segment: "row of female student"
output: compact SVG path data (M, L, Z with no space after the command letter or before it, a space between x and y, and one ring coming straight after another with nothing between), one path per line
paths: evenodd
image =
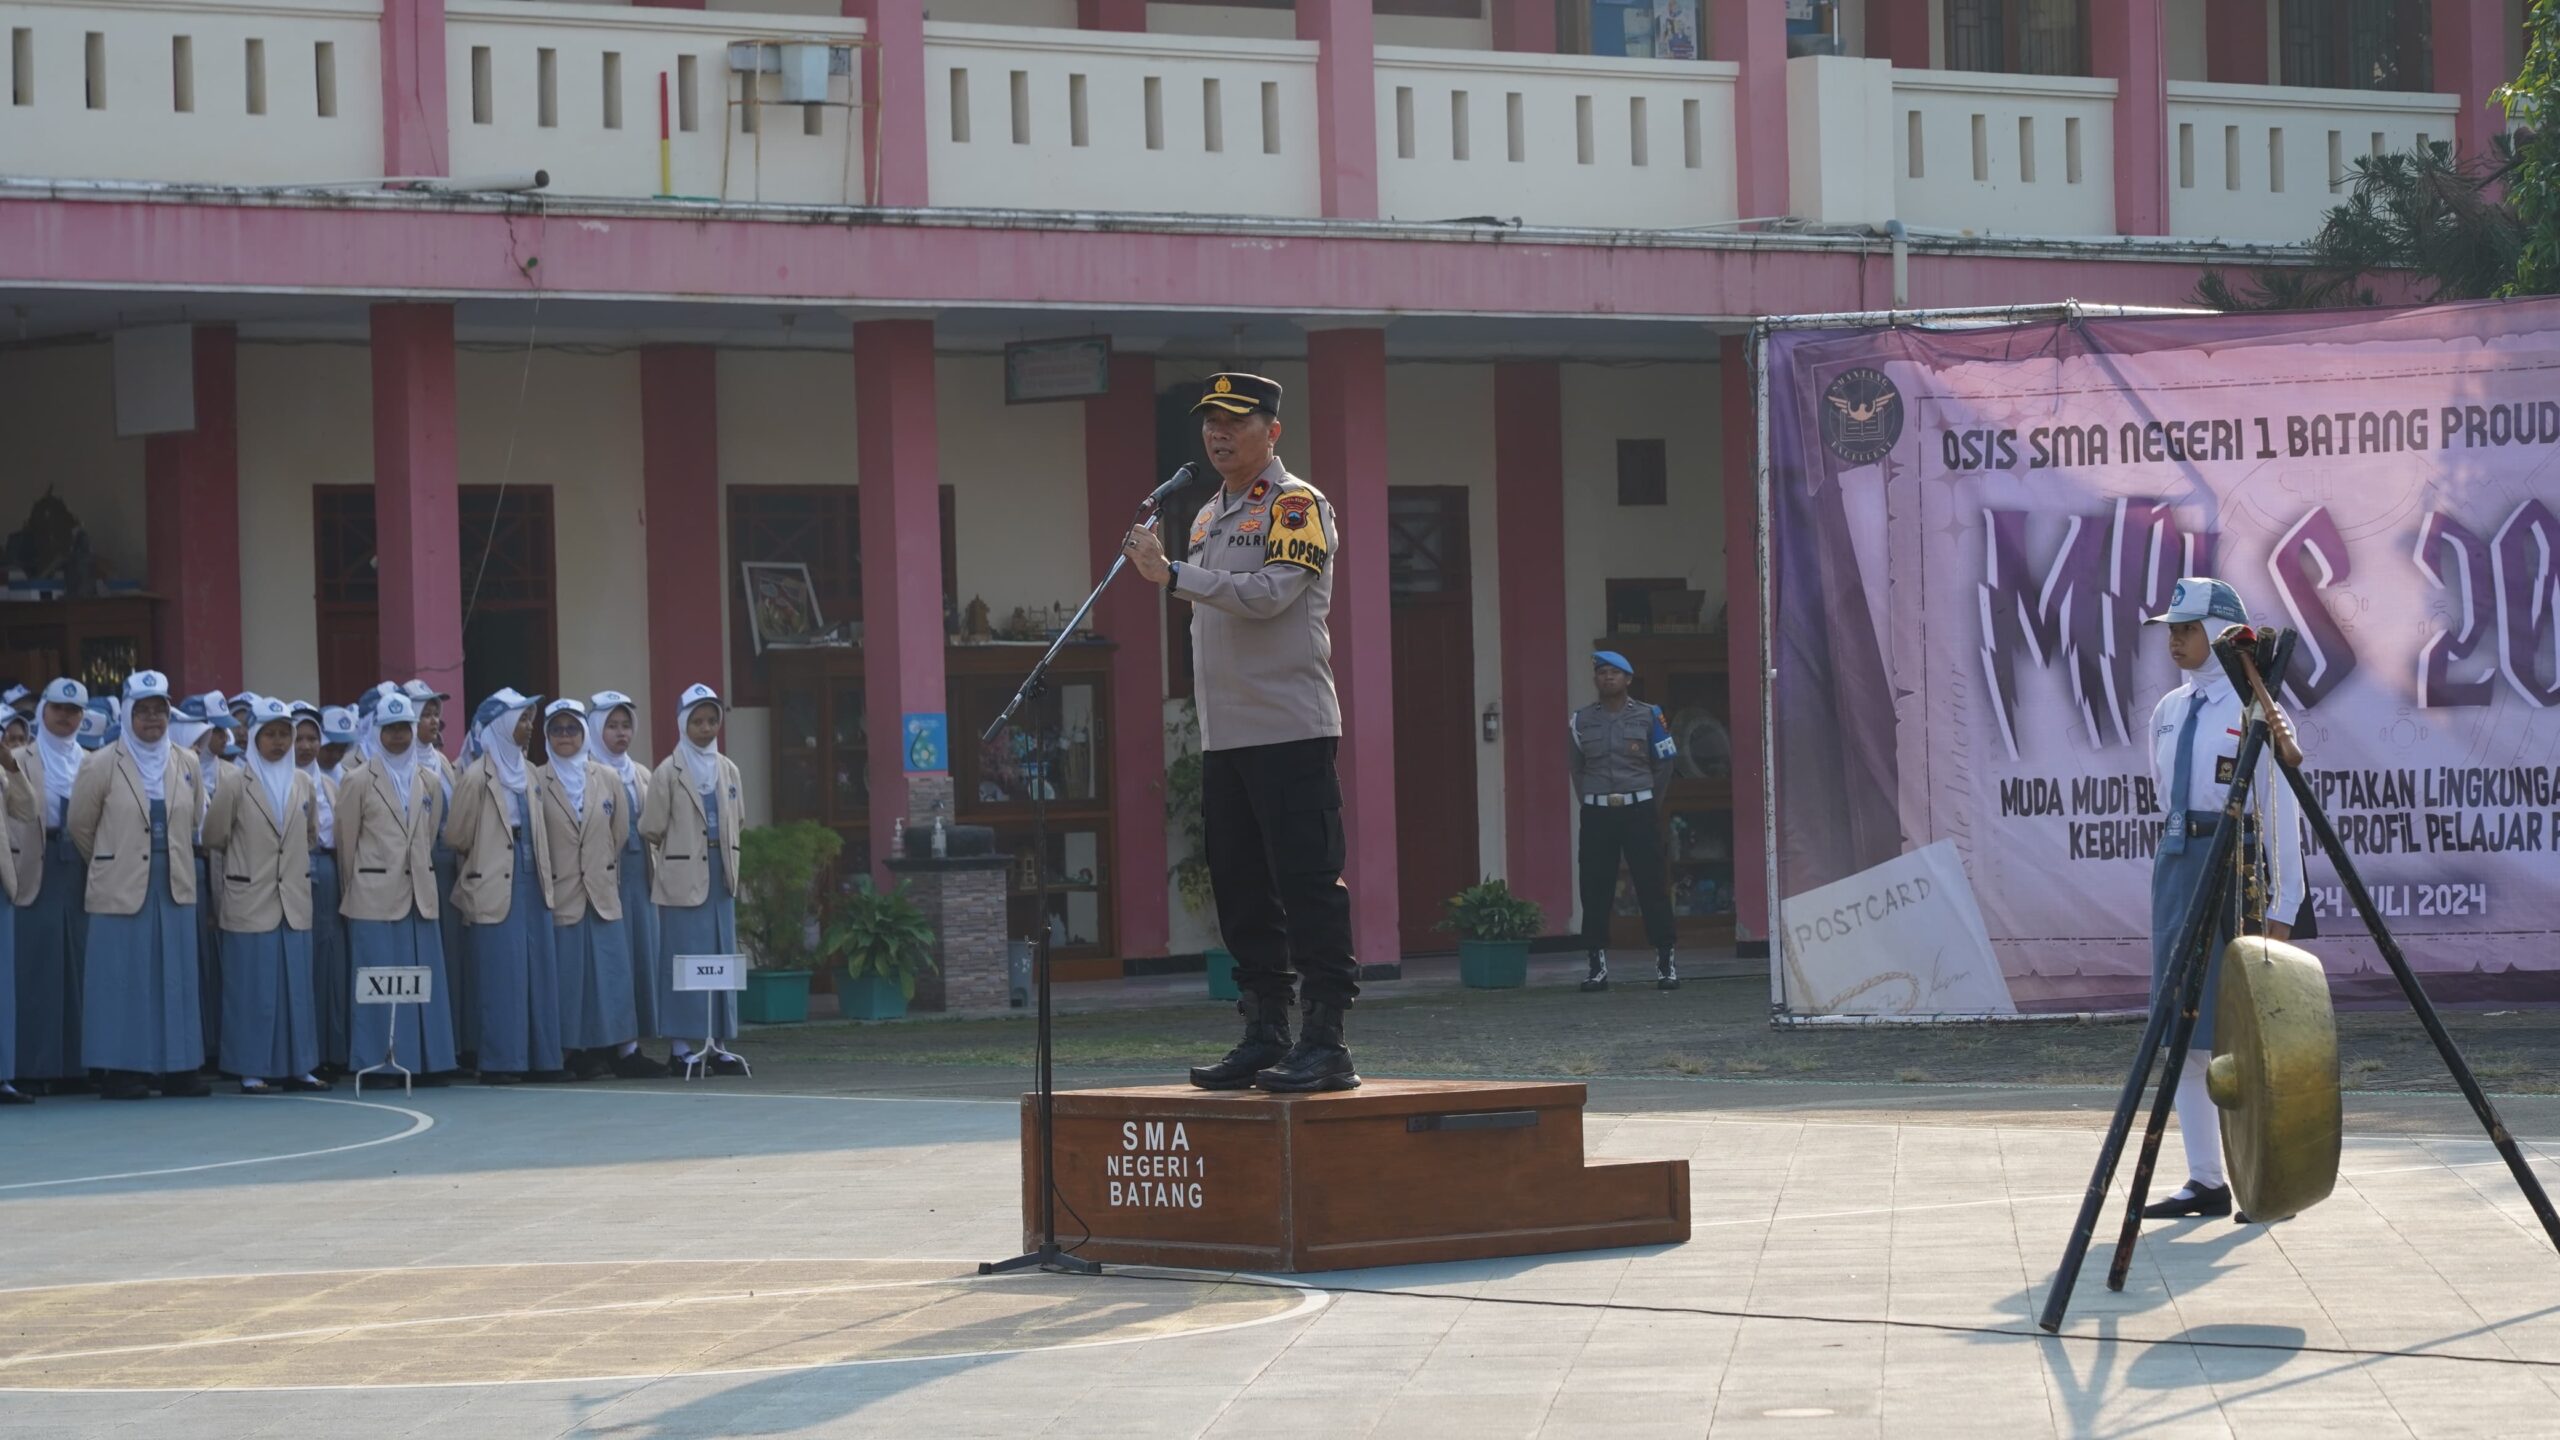
M665 1075L695 1062L716 1075L744 1069L719 1041L736 1036L734 996L673 988L673 955L734 953L740 799L739 771L717 748L725 705L707 685L687 689L676 710L680 743L654 772L631 759L636 703L619 691L543 704L506 689L481 704L459 766L439 750L442 696L420 681L379 686L353 707L327 709L255 695L173 697L164 674L135 671L117 704L96 706L73 679L49 683L31 715L0 710L0 810L11 852L0 885L14 916L0 917L0 1105L93 1088L106 1098L209 1094L205 1070L237 1076L245 1094L331 1088L323 1074L396 1062L432 1085L474 1070L483 1083ZM423 967L431 976L425 1004L358 1004L355 971L380 966ZM668 1064L640 1052L650 1036L674 1042Z

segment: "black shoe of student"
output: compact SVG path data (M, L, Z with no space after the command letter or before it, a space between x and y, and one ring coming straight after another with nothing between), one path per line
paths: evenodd
M2179 1218L2188 1216L2215 1217L2227 1216L2233 1213L2233 1200L2228 1186L2201 1186L2191 1183L2181 1188L2186 1192L2183 1198L2176 1192L2145 1207L2141 1213L2147 1219Z
M1587 975L1578 988L1584 993L1594 993L1607 991L1609 984L1605 953L1598 950L1587 951Z
M663 1079L669 1076L669 1066L641 1052L635 1051L628 1054L617 1054L611 1061L609 1067L612 1074L619 1079Z
M69 1096L95 1093L96 1084L86 1076L51 1079L45 1082L45 1094L52 1096Z
M414 1074L409 1083L419 1088L446 1088L453 1084L462 1072L454 1071L439 1071Z
M164 1075L160 1079L159 1089L164 1096L171 1098L199 1098L211 1095L213 1087L198 1073Z
M1343 1040L1344 1006L1330 1002L1309 1004L1302 1009L1299 1039L1281 1061L1255 1075L1255 1088L1274 1093L1302 1093L1354 1089L1361 1084Z
M713 1056L708 1067L708 1073L715 1076L735 1078L748 1075L747 1064L735 1054L721 1053Z
M479 1083L485 1086L510 1086L524 1083L526 1076L517 1072L483 1071L479 1075Z
M559 1084L572 1083L577 1077L571 1071L564 1069L553 1069L528 1072L525 1078L535 1084Z
M34 1097L11 1086L0 1082L0 1106L16 1106L33 1105Z
M240 1093L244 1095L265 1097L282 1095L284 1088L281 1084L271 1084L259 1077L243 1077L239 1082Z
M124 1101L148 1099L151 1095L150 1077L139 1072L112 1070L106 1072L95 1090L101 1099Z
M326 1093L333 1090L333 1084L329 1080L318 1078L316 1074L309 1077L291 1077L282 1082L281 1088L287 1092L298 1093Z
M611 1051L603 1049L580 1051L570 1066L569 1072L574 1079L581 1082L596 1080L607 1074L610 1067Z
M1248 995L1236 1007L1247 1019L1242 1040L1218 1062L1189 1069L1189 1081L1194 1087L1214 1091L1252 1089L1257 1074L1283 1061L1292 1049L1286 1002Z
M1658 951L1657 966L1657 989L1661 991L1675 991L1680 987L1673 951L1666 948Z

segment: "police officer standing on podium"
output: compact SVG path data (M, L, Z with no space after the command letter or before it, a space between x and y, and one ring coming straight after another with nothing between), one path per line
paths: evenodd
M1335 756L1343 726L1330 664L1329 614L1337 530L1331 506L1315 488L1288 472L1276 455L1283 387L1259 375L1227 373L1211 376L1192 412L1201 416L1204 447L1223 484L1193 520L1187 560L1170 562L1152 527L1133 528L1123 543L1131 564L1143 577L1194 603L1194 671L1203 753L1203 816L1206 850L1221 932L1235 959L1245 1037L1222 1061L1189 1072L1198 1088L1297 1092L1356 1088L1360 1084L1343 1041L1344 1016L1357 994ZM1293 1046L1288 1023L1294 978L1301 987L1298 1036Z
M1659 838L1658 799L1666 794L1677 749L1658 707L1628 697L1634 668L1620 652L1604 650L1593 654L1596 701L1573 713L1569 720L1572 780L1581 801L1578 867L1588 974L1580 989L1594 993L1608 988L1606 953L1622 852L1649 939L1657 952L1657 989L1678 989L1674 952L1675 935Z

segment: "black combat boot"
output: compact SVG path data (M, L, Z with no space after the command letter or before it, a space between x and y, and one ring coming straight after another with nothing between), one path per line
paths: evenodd
M1300 1039L1276 1064L1254 1076L1253 1085L1267 1092L1294 1093L1351 1089L1361 1085L1343 1040L1344 1006L1338 1002L1308 1002L1302 1008Z
M1608 989L1608 976L1605 953L1597 948L1587 952L1588 974L1580 984L1580 991L1587 993L1603 992Z
M1206 1090L1237 1090L1251 1088L1258 1073L1279 1062L1290 1053L1291 1039L1288 1024L1288 1005L1285 999L1270 999L1248 994L1236 1006L1247 1022L1241 1042L1217 1063L1190 1069L1190 1084Z
M1657 966L1657 989L1663 991L1678 990L1680 983L1674 960L1674 951L1666 947L1658 951Z

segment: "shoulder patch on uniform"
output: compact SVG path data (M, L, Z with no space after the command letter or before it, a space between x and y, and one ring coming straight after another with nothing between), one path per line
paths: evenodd
M1264 556L1265 564L1290 564L1320 575L1330 559L1323 528L1314 511L1316 498L1310 491L1286 489L1273 502L1272 525Z

